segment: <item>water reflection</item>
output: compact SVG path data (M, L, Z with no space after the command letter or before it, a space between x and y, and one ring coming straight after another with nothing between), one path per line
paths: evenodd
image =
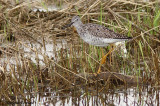
M53 90L49 89L48 88L48 92L44 93L40 93L36 94L38 96L32 100L34 103L34 105L42 105L61 106L125 106L123 105L132 106L137 106L141 105L145 106L147 105L151 106L160 104L159 103L159 101L158 97L160 94L158 90L154 90L156 89L151 87L146 87L142 86L144 87L138 89L137 87L127 88L129 89L123 89L109 90L104 92L96 93L95 93L96 91L89 92L84 90L78 89L80 88L75 88L71 91L72 90L57 92L53 92Z

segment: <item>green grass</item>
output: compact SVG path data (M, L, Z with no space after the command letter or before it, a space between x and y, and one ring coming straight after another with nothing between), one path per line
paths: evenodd
M154 28L155 27L159 26L160 21L159 23L160 19L160 10L158 5L156 8L155 15L153 21Z
M16 4L20 3L19 2L19 0L16 0Z
M48 8L45 2L43 1L41 1L41 4L44 9L48 12Z

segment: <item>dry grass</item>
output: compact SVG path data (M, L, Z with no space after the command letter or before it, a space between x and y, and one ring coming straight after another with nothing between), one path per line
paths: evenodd
M141 77L144 84L149 84L153 87L160 85L160 53L160 47L159 14L159 7L158 9L159 2L153 0L152 2L136 2L121 0L110 0L106 2L102 0L88 0L88 2L81 0L69 2L65 0L61 2L54 0L54 3L62 9L52 11L42 12L38 11L34 13L33 8L39 6L47 7L49 0L45 3L33 2L28 3L26 2L21 2L15 3L0 1L0 35L1 43L0 52L1 56L0 71L0 104L4 105L8 101L17 101L16 99L32 102L31 98L34 92L45 92L45 86L49 87L58 93L67 92L78 88L83 85L87 85L94 89L96 83L92 86L93 83L88 83L89 81L84 74L84 76L80 76L82 73L94 73L98 68L102 54L100 48L91 46L83 42L77 37L77 33L71 28L64 30L60 29L70 21L71 17L75 15L81 15L84 23L100 23L119 33L133 37L133 40L129 41L126 46L128 51L127 56L129 58L124 58L115 52L112 55L112 59L111 64L108 62L103 66L102 71L122 73L129 75ZM57 39L62 39L65 38L67 42L67 47L57 50L54 48L55 57L49 57L42 49L45 51L47 43L51 43L55 48L57 45ZM111 83L109 79L106 79L107 85L100 84L102 88L98 91L108 90ZM34 61L32 55L30 55L23 50L27 48L34 56ZM42 59L38 58L40 54L44 58ZM111 59L107 58L107 62ZM39 47L34 46L39 44ZM80 80L76 81L78 77ZM27 98L29 94L31 97ZM11 62L13 58L15 60Z

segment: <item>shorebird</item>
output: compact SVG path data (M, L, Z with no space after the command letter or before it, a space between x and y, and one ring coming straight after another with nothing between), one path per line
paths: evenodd
M76 29L78 33L78 34L80 37L81 38L86 42L91 45L103 47L110 45L108 44L113 44L117 42L120 42L125 41L133 38L129 37L128 37L117 33L101 25L91 23L83 24L79 16L75 16L71 19L71 23L64 27L69 27L73 25ZM101 71L101 65L105 63L106 59L106 58L108 55L109 54L113 51L113 47L106 55L102 57L99 68L97 72L98 73L102 72Z

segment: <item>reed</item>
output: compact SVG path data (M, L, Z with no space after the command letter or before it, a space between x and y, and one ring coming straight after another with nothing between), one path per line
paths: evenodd
M106 62L102 67L102 72L111 72L122 73L128 76L136 76L137 81L137 89L140 89L139 94L142 89L141 87L139 77L142 77L142 84L148 84L152 87L151 91L157 90L160 83L159 77L160 57L159 53L160 49L159 43L160 43L159 28L160 12L158 2L154 1L144 2L118 1L97 1L91 0L87 2L83 0L71 1L66 2L66 0L54 0L61 9L64 5L69 6L63 9L51 12L33 12L31 9L37 4L27 3L22 4L17 0L15 1L16 5L9 10L6 2L0 4L0 10L5 12L0 13L0 45L1 43L0 52L1 63L0 66L0 90L1 88L0 97L0 105L6 105L5 101L26 101L30 102L35 95L35 93L42 92L56 92L56 96L61 95L70 94L74 90L73 95L78 95L83 93L82 97L88 101L97 93L105 92L105 94L109 94L110 90L114 90L118 87L116 85L110 86L114 83L108 79L104 81L99 82L95 79L91 79L87 78L88 73L95 73L98 69L100 60L104 54L101 52L107 53L111 47L102 48L89 45L79 39L76 32L71 27L66 30L62 30L61 27L70 22L71 17L75 15L81 16L84 23L97 23L103 25L112 29L118 33L133 37L133 40L129 41L125 44L127 52L125 57L122 56L118 49L114 50L111 56L108 56ZM10 35L15 35L16 40L12 42L4 38ZM49 43L53 44L53 50L47 54L48 45ZM43 8L48 8L44 0L41 4ZM58 43L63 39L66 39L67 45L64 46L63 42ZM145 100L140 100L139 104L141 105L145 104ZM52 93L47 95L52 96ZM62 100L68 97L63 97ZM86 88L83 90L80 88ZM120 48L120 46L116 47ZM51 53L51 57L49 53ZM106 95L106 99L108 95Z

